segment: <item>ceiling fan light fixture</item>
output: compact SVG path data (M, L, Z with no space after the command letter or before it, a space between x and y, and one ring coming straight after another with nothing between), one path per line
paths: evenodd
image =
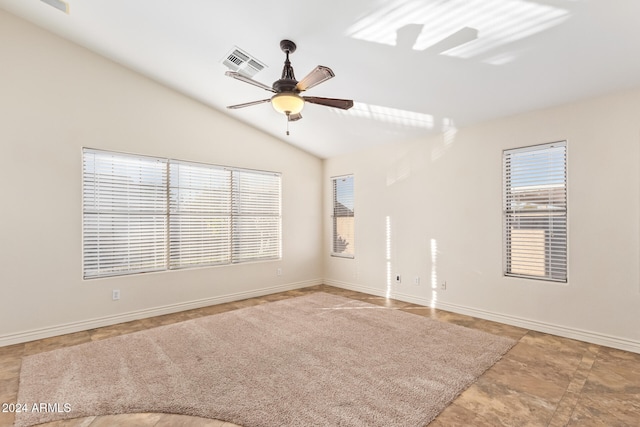
M292 92L284 92L274 95L271 99L271 103L274 109L278 112L285 115L291 115L300 113L302 111L305 102L303 98L296 93Z

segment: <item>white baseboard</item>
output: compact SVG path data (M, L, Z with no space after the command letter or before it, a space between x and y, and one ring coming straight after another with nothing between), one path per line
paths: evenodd
M0 336L0 347L56 336L63 335L140 319L173 313L229 302L240 300L322 284L323 279L314 279L312 280L304 281L224 295L146 309L110 316L97 318L26 331Z
M632 352L640 354L640 342L632 340L574 328L508 315L487 311L465 306L438 301L434 302L430 299L418 297L393 291L390 296L391 298L434 308L484 319L532 330L600 345ZM379 296L388 297L384 290L343 282L325 279L325 284L341 288Z
M0 347L92 329L140 319L250 298L296 289L323 284L383 297L388 296L384 290L350 283L326 279L316 279L292 283L219 296L147 309L121 314L58 325L0 336ZM389 296L394 299L427 306L519 327L628 351L640 354L640 342L590 331L546 323L524 318L487 311L465 306L437 301L434 305L430 299L399 293L394 290Z

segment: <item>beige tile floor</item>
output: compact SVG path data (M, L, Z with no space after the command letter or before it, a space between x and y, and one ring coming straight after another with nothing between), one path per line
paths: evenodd
M518 343L498 362L457 398L431 423L430 427L461 426L581 426L640 426L640 354L632 353L577 341L399 301L322 285L277 294L125 323L107 327L0 348L0 403L16 402L22 357L59 348L102 339L190 319L319 291L323 291L388 307L516 339ZM133 426L156 427L233 427L227 422L179 415L150 413L92 417L48 423L46 427L96 427ZM13 413L0 413L0 426L11 426L14 420Z

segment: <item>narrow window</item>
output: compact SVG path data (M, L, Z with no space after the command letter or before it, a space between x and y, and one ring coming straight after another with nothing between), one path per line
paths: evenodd
M83 152L83 273L85 278L155 271L166 269L166 255L167 233L166 221L167 207L166 199L167 167L167 160L154 158L103 152L86 149Z
M332 232L332 255L353 258L355 254L354 239L355 224L354 207L354 177L352 175L338 177L332 178L333 197Z
M543 279L563 282L567 282L567 163L566 142L561 142L503 151L503 176L504 180L503 209L504 233L504 275Z

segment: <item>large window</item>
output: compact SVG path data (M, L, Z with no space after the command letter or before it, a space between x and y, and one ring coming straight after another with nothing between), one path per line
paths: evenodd
M503 156L504 192L503 203L504 235L504 263L505 275L534 278L567 282L567 166L566 141L548 144L504 151Z
M84 277L89 278L115 275L280 258L281 250L280 173L247 170L85 149L83 155L83 241Z
M355 221L354 210L354 179L352 175L332 178L333 198L332 227L332 255L337 256L349 257L353 258L355 253L354 240Z

